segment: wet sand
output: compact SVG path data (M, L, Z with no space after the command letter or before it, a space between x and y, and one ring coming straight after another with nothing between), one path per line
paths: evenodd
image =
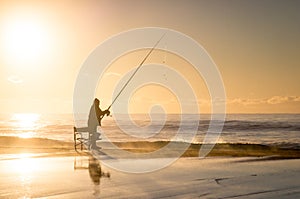
M38 157L32 158L27 155L17 157L0 161L0 198L17 198L21 197L44 198L163 198L167 197L178 198L296 198L300 198L300 159L284 160L265 160L261 158L246 157L232 158L213 157L204 159L194 158L181 158L171 165L159 171L143 174L131 174L118 171L104 166L99 162L91 157L83 156L53 157ZM148 161L158 161L157 159L147 160Z

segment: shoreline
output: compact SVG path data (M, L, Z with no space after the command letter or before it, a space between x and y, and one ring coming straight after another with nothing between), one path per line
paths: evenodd
M51 154L51 156L72 156L77 155L80 150L74 151L74 142L69 142L40 138L25 138L0 136L0 154L19 154L23 153L38 154ZM270 146L258 144L243 144L217 143L206 157L273 157L277 159L300 159L300 148L285 148L281 146ZM116 149L112 148L112 144L125 151L140 155L144 153L152 153L171 143L166 141L153 141L118 142L108 143L110 142L99 141L97 144L103 148L101 149L105 152L115 153ZM198 157L200 148L201 148L202 144L198 144L192 143L192 144L180 142L172 142L172 148L168 149L167 154L161 154L160 158L165 156L163 155L178 155L177 151L187 147L187 149L180 157ZM83 153L87 152L82 151Z

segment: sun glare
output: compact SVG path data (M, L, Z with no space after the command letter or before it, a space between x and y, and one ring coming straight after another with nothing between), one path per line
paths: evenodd
M18 154L17 156L17 160L12 162L15 164L12 164L10 169L14 172L17 172L21 174L26 175L36 171L41 165L39 165L39 160L31 156L33 155L31 154L23 153L25 154Z
M35 133L34 131L35 131L38 125L38 123L37 123L40 117L40 115L39 114L31 113L17 113L12 116L12 120L16 123L15 126L16 126L18 131L22 131L18 133L18 137L25 138L29 138L34 137Z
M24 66L24 62L28 64L36 61L40 59L43 54L45 49L47 49L48 45L47 33L41 23L39 23L38 19L24 18L25 19L17 19L6 22L2 30L3 40L3 44L8 58L12 61L20 63Z
M18 113L13 115L12 119L17 121L18 122L18 126L25 129L28 128L32 128L36 126L36 121L39 119L40 115L39 114L31 113Z

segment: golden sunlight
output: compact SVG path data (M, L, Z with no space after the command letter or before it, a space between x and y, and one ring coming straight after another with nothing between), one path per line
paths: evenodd
M12 116L12 120L14 120L16 121L16 125L18 128L18 130L25 131L18 134L18 137L25 138L29 138L33 137L35 133L33 132L37 127L37 121L39 120L40 116L39 114L33 113L17 113Z
M12 117L13 120L17 120L18 124L18 126L25 129L30 128L32 128L36 126L36 122L40 117L40 115L35 113L16 113L18 114L14 114Z
M24 153L25 154L18 154L18 156L16 162L13 162L15 163L11 165L11 170L12 170L21 174L28 174L34 172L38 169L40 165L39 166L38 162L39 164L38 159L32 157L31 158L32 154L28 154Z
M3 32L3 43L6 54L10 61L13 61L13 63L21 64L21 66L27 66L32 63L40 60L45 53L45 49L49 48L48 37L47 33L44 26L37 19L31 18L20 18L22 17L12 20L7 20L2 30Z

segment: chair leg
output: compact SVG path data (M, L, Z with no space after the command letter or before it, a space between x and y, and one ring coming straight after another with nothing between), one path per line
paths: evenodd
M90 150L91 146L91 134L88 134L88 138L86 139L83 137L82 132L86 132L87 128L83 127L82 128L78 128L78 130L74 125L73 129L74 133L74 147L77 152L77 146L80 145L80 150L82 151L85 147L88 150ZM79 133L78 131L79 129Z
M77 140L76 136L76 132L77 130L75 126L73 127L74 135L74 147L75 151L77 151L76 144L76 138Z

